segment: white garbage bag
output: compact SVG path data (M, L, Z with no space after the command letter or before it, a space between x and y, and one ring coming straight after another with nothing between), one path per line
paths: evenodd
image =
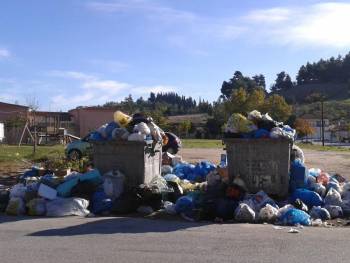
M24 215L26 211L25 204L24 200L22 198L18 197L11 197L9 201L8 205L6 209L6 214L11 215Z
M328 211L332 219L337 218L339 218L343 216L343 209L339 206L328 205L324 207L328 210Z
M81 198L58 198L53 200L46 203L46 215L52 217L73 216L73 215L80 216L86 216L90 213L87 209L88 205L89 205L89 201Z
M104 182L103 184L105 194L114 200L120 197L124 190L125 175L118 170L114 170L109 172L104 175Z
M27 188L28 187L24 186L25 185L20 183L15 185L10 189L10 198L13 198L18 197L23 199L25 196L25 195Z
M340 193L333 188L331 188L328 192L324 200L325 204L325 205L329 205L340 206L342 205L342 199Z
M234 213L235 215L235 220L239 222L251 223L254 222L255 218L255 213L253 209L246 204L244 203L240 203L238 207L236 209Z
M28 211L28 215L33 216L44 216L46 213L46 203L45 199L41 198L36 198L34 199L33 199L27 203Z
M261 209L259 213L259 219L261 222L265 222L272 223L277 219L278 209L274 207L269 204L265 204L267 205Z
M147 124L143 122L141 122L135 125L133 131L134 129L134 132L143 134L144 135L150 135L151 133L151 131Z

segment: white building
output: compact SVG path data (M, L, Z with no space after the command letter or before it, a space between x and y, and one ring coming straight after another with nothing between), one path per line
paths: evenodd
M303 117L304 120L307 121L314 130L314 132L313 134L308 136L307 139L316 140L322 140L322 123L321 119L307 118ZM324 119L324 136L325 140L330 141L331 141L332 137L332 132L330 128L330 123L329 119Z
M0 141L1 143L4 139L4 123L0 123Z

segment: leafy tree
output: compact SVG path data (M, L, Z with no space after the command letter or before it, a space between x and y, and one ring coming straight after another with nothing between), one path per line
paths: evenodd
M298 118L295 122L295 128L299 136L303 138L313 134L315 131L313 127L311 127L310 123L307 121L303 119Z
M307 62L307 64L301 66L296 77L298 85L304 84L319 83L346 83L350 78L350 53L349 53L343 57L339 55L337 58L332 57L326 60L321 59L317 62L311 64L311 63Z
M266 85L265 82L265 77L262 75L257 75L252 78L243 75L240 71L236 71L233 76L229 81L224 81L222 85L221 90L222 95L224 98L229 99L234 90L239 90L237 89L243 88L245 91L250 92L256 89L262 89L264 90Z
M189 132L191 129L192 125L191 121L187 120L184 121L179 124L179 132L183 134L187 137L189 133Z
M269 97L268 97L264 104L262 108L264 112L268 112L271 116L273 118L276 120L285 122L288 119L292 112L292 107L289 105L287 103L283 97L275 94Z
M283 90L286 90L292 88L293 88L293 83L290 76L283 71L279 73L278 72L275 82L272 87L271 89L274 93L275 92Z

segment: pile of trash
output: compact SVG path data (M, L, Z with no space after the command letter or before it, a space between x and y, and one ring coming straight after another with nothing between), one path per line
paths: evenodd
M130 116L120 111L116 111L114 114L114 121L108 123L103 125L95 131L90 134L90 140L93 141L144 141L153 143L154 142L163 144L167 144L167 137L162 129L159 128L153 121L152 117L147 117L140 113L137 113L132 116Z
M204 161L193 164L185 162L181 157L165 152L162 157L161 175L155 176L149 183L131 187L126 184L127 175L118 170L113 170L101 175L97 169L88 166L84 173L73 172L64 176L58 176L53 172L47 171L34 167L19 178L19 182L10 189L0 188L0 211L10 215L53 216L65 216L124 215L132 213L139 213L143 215L157 214L178 215L189 221L208 220L216 222L270 223L280 225L312 225L319 226L331 219L350 216L350 183L342 176L338 174L331 175L316 168L306 169L304 155L301 149L294 145L291 155L291 162L289 178L289 197L283 200L277 200L263 191L250 194L243 180L238 177L229 179L227 164L227 156L223 153L218 164ZM163 132L150 119L146 119L141 115L128 116L116 111L115 121L101 128L91 135L99 140L134 140L137 136L140 140L147 140L150 135L157 142L163 141ZM288 126L275 122L267 114L263 115L256 110L248 114L248 119L238 114L231 115L226 131L232 135L247 138L271 138L284 137L293 140L296 132ZM127 129L132 129L131 134Z
M233 113L229 119L225 128L225 137L228 138L267 138L286 138L294 141L296 137L296 131L288 125L284 125L282 122L278 122L274 120L270 117L268 113L262 115L259 111L255 110L251 112L246 117L239 113Z
M162 169L162 176L154 177L150 183L131 188L125 187L125 175L118 170L110 171L102 176L96 169L90 169L84 173L75 172L63 177L58 177L53 174L48 174L38 177L34 168L19 179L21 181L10 189L1 189L0 194L0 211L10 215L51 216L67 216L76 215L81 216L104 215L123 215L137 212L143 215L148 215L156 212L173 215L177 214L189 221L208 220L219 222L228 221L246 223L269 223L281 225L314 225L318 226L323 225L325 221L350 215L350 182L340 175L331 175L319 169L312 168L308 170L300 159L296 158L291 164L290 181L290 197L286 200L275 200L263 191L253 194L247 192L244 183L238 180L229 181L227 174L227 164L222 156L219 166L204 160L193 165L183 161L181 157L164 153Z

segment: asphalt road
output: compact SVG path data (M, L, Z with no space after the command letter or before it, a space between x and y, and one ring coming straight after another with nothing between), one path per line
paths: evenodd
M299 234L288 234L289 227L278 231L270 225L228 224L195 223L176 221L135 218L106 217L102 218L82 218L78 217L58 218L50 218L12 217L0 216L0 263L33 262L37 263L96 262L100 263L109 262L201 262L293 262L297 263L306 262L349 262L350 258L348 251L350 244L350 228L328 228L310 227L301 229Z

